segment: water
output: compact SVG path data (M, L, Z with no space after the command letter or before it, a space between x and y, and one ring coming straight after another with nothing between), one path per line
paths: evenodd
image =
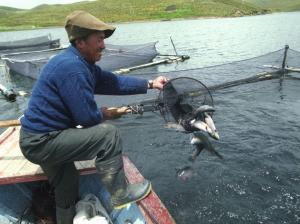
M216 148L224 157L223 161L204 153L197 158L193 168L195 172L190 180L184 181L177 178L175 168L184 166L192 151L189 141L190 136L171 130L165 129L163 119L154 113L148 113L143 116L127 116L113 122L121 129L124 145L124 151L133 160L144 176L151 180L154 188L178 223L300 223L300 176L299 172L300 156L299 148L300 136L300 116L299 81L286 79L280 88L278 80L274 80L239 86L215 92L213 95L217 111L213 116L221 138L219 142L212 140ZM183 63L172 65L162 65L156 69L158 73L170 70L203 67L253 57L283 48L285 44L289 44L291 48L300 51L300 31L299 26L300 12L250 17L217 19L182 20L178 21L137 23L133 24L117 24L117 31L108 41L113 44L141 43L158 40L157 49L163 53L174 53L168 37L172 36L179 53L191 55L191 59ZM0 33L0 40L13 39L50 32L55 37L61 38L63 43L67 43L67 38L62 28L24 31ZM20 98L14 103L8 103L1 97L0 119L16 118L21 115L27 103L28 98ZM3 80L7 81L20 90L29 90L33 83L30 79L23 80L18 75L6 76L4 67L0 67ZM213 83L218 81L213 76L202 79L200 73L198 79L205 83ZM122 104L119 97L113 103L117 105Z

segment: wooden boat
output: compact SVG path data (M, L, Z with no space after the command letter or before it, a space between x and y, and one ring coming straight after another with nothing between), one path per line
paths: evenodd
M130 67L139 65L147 63L153 60L158 54L156 48L155 49L156 42L152 42L150 43L141 44L135 45L118 45L106 44L106 48L103 57L97 63L102 69L112 71L122 68ZM36 79L44 65L48 62L50 58L61 52L65 48L58 48L54 49L45 50L37 51L25 52L10 54L6 54L1 56L1 60L5 60L6 64L10 71L26 76Z
M18 40L12 41L0 42L0 54L6 54L16 52L32 51L37 50L42 50L54 48L58 48L60 45L60 40L58 39L52 39L51 35L49 34L50 35L45 35L31 38Z
M18 142L19 134L19 127L10 127L5 132L0 135L0 190L1 194L0 203L0 224L10 223L6 220L18 221L26 209L30 206L32 194L32 190L36 184L46 181L46 177L43 173L40 167L30 162L24 158L20 150ZM113 211L111 215L114 223L137 223L174 224L175 222L168 211L153 190L146 198L121 210ZM80 173L80 194L91 193L90 191L96 191L95 195L104 196L108 193L104 189L95 173L94 161L84 161L80 162L76 162L76 166ZM130 183L140 182L144 178L127 156L123 156L124 168L127 179Z

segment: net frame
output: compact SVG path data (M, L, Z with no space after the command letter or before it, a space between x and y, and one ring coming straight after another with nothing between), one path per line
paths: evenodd
M202 82L197 79L189 77L178 77L170 80L165 84L163 88L160 92L158 98L159 112L167 124L168 122L175 123L180 123L182 119L189 120L194 116L194 111L201 106L206 105L214 107L214 103L212 95L209 89ZM208 112L212 117L213 111Z

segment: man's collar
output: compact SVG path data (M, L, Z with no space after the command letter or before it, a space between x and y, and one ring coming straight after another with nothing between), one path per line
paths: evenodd
M87 65L91 66L95 66L95 62L94 64L92 64L88 62L87 61L80 53L80 52L77 48L72 45L70 45L67 49L74 53L74 54L83 60Z

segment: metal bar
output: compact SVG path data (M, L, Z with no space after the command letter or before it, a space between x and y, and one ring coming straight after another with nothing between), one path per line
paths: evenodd
M175 52L176 56L178 56L178 54L176 48L172 39L170 35L170 38L173 48Z
M284 58L283 57L282 69L285 74L286 62L287 54L289 47L289 45L285 45Z
M183 56L179 56L169 57L165 59L160 60L148 63L140 65L127 68L122 68L118 70L114 71L113 72L113 73L118 74L122 74L127 73L132 71L149 67L161 64L173 63L174 62L183 61L189 59L190 57L186 55L181 55Z
M260 73L256 75L252 76L248 78L231 81L216 85L208 87L209 90L216 90L228 88L244 84L252 83L256 82L261 81L278 78L280 77L280 71L276 71L274 72L268 72Z

